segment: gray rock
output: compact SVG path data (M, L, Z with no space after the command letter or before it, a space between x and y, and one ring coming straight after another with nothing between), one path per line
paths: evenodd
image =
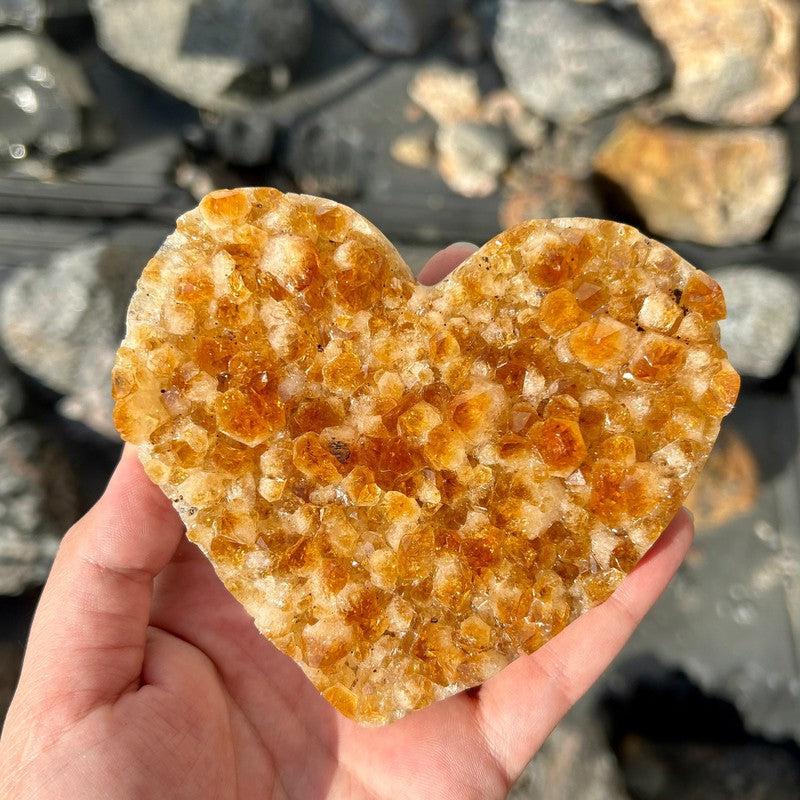
M144 75L174 94L202 108L224 109L247 104L247 98L262 97L275 88L285 88L289 66L304 54L310 35L310 11L305 0L161 0L92 0L91 5L100 45L117 61Z
M800 289L795 281L778 272L757 266L734 266L712 273L724 290L727 308L727 318L720 322L722 342L734 367L743 375L762 379L774 376L781 368L800 333Z
M483 197L491 194L497 189L499 177L509 165L510 142L505 132L488 124L460 122L440 127L436 137L439 173L452 190L467 197Z
M42 430L27 423L16 423L0 431L0 595L18 594L29 586L44 583L61 537L76 517L77 505L73 473L60 447Z
M365 45L378 54L390 56L415 54L435 35L450 16L464 5L463 0L438 0L434 3L427 0L326 0L326 5L331 8Z
M292 136L286 157L286 164L299 189L308 194L323 195L345 200L357 197L362 191L366 176L370 152L367 140L362 129L355 124L337 120L322 115L297 126Z
M0 354L0 429L6 425L20 413L24 404L24 395L21 383L14 373L13 369L4 356Z
M0 25L7 26L20 27L32 31L40 31L45 14L45 5L44 0L0 0Z
M91 104L92 94L80 68L74 61L42 37L17 31L0 34L0 160L19 160L26 157L32 148L50 158L77 149L84 143L81 119L82 109Z
M113 239L100 239L74 247L57 255L43 268L25 267L16 269L0 289L0 340L12 361L23 370L66 397L61 401L60 409L65 415L79 420L102 433L116 437L111 420L110 370L116 348L123 332L124 312L143 260L136 251Z
M212 148L228 163L238 166L251 167L266 164L271 156L275 138L275 124L267 114L227 114L209 121L208 125Z
M549 119L565 122L589 119L617 106L652 92L664 82L666 76L664 59L656 44L623 27L601 7L576 3L571 0L501 0L493 46L498 63L509 85L533 111Z

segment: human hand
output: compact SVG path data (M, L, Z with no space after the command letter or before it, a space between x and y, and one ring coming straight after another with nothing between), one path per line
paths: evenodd
M227 592L200 551L183 537L183 527L167 499L146 477L133 450L127 447L104 495L64 538L34 619L20 681L0 741L0 797L10 800L133 798L387 798L501 798L559 720L609 664L676 571L692 542L692 522L682 510L651 550L606 602L590 611L532 655L521 657L480 687L439 702L384 728L362 728L330 708L294 663L261 637L243 609ZM423 283L437 282L473 250L456 244L435 256L419 276Z

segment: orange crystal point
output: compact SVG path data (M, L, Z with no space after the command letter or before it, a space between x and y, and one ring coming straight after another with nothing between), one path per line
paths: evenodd
M668 249L623 224L583 219L526 222L493 239L436 288L419 287L391 244L369 223L344 205L267 188L215 192L185 216L144 271L129 310L127 334L112 374L116 425L125 439L136 444L147 472L176 504L188 531L265 636L299 663L324 697L342 713L365 724L382 724L486 679L512 660L539 647L576 617L608 596L670 521L695 479L738 392L739 379L719 345L717 322L725 313L719 285Z

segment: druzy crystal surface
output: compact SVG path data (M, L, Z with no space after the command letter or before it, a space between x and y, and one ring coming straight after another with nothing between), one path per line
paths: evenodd
M387 239L357 213L330 201L263 188L215 192L184 216L139 279L113 376L116 425L125 439L136 444L148 474L172 498L194 540L265 636L295 660L338 711L362 723L382 724L489 678L511 660L538 648L588 608L605 600L666 526L690 488L738 394L739 379L719 345L717 322L726 312L718 284L668 249L624 225L584 218L526 222L494 238L437 287L420 287Z

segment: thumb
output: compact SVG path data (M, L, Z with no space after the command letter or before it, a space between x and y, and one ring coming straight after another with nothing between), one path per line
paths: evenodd
M80 717L102 703L112 701L131 688L137 688L142 667L154 578L170 560L181 538L183 526L168 500L146 476L133 448L127 447L103 495L94 507L65 535L35 614L20 682L21 692L33 685L37 697L56 697L71 713Z

